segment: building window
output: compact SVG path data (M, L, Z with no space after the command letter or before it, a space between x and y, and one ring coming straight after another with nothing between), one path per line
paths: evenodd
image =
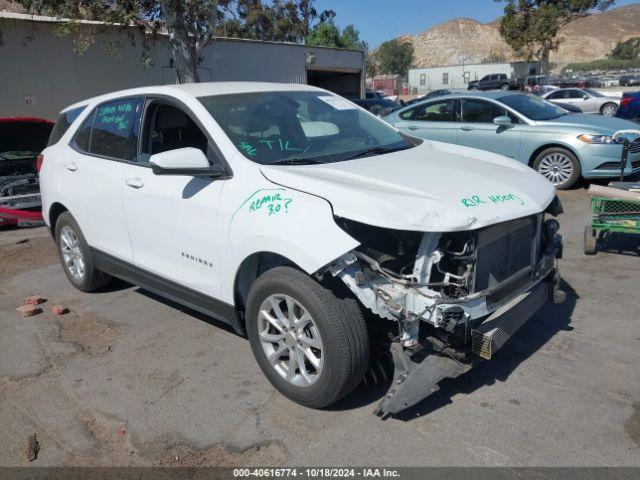
M420 81L420 86L425 86L426 84L426 74L420 74L420 78L419 83Z
M470 73L469 71L465 71L463 75L463 79L465 84L468 84L470 80Z
M449 74L447 73L443 73L442 82L443 85L447 85L448 83L449 78Z

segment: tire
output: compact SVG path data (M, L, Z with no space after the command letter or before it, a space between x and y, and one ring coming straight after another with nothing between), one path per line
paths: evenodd
M560 147L552 147L546 149L537 155L532 165L535 170L554 184L558 190L566 190L573 186L579 178L581 174L580 163L574 154L568 150Z
M478 87L476 86L472 86L471 88L470 86L468 90L471 91L478 91Z
M500 90L503 91L508 91L509 89L509 84L503 84L500 86Z
M612 102L610 102L602 105L600 109L600 114L604 116L613 116L617 113L618 107L619 106Z
M94 291L108 284L112 280L110 276L98 270L95 266L93 256L78 224L69 212L64 212L58 218L55 225L55 239L62 268L70 282L79 290L85 292ZM82 263L82 268L77 268Z
M585 226L584 233L584 253L587 255L595 255L597 252L597 238L595 233L591 226Z
M304 273L289 267L276 267L260 276L254 283L247 298L246 327L252 350L260 368L275 388L286 397L302 405L313 408L324 408L343 398L361 382L368 366L369 356L369 338L365 321L357 301L352 298L339 298L329 289L324 287ZM276 311L273 307L274 301L279 307L283 318L287 319L291 309L297 319L305 318L305 311L310 316L303 331L287 330L287 324L278 320ZM306 348L318 362L319 368L314 367L309 356L300 352ZM311 339L320 349L308 346ZM301 357L294 357L288 352L300 353ZM270 362L268 355L276 360ZM291 362L292 357L298 361Z

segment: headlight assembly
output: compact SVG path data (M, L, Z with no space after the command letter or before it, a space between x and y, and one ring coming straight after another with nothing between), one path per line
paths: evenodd
M612 136L606 135L601 135L583 134L576 137L580 140L586 143L593 144L616 144L616 143Z

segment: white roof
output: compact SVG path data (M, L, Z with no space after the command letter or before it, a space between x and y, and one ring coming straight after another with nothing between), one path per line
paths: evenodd
M163 95L173 96L186 94L193 97L200 97L218 95L226 95L240 93L267 92L278 91L326 91L312 86L301 84L266 82L239 82L210 82L149 86L135 88L117 91L86 99L69 106L62 111L64 111L78 107L90 103L97 103L119 97L139 95Z

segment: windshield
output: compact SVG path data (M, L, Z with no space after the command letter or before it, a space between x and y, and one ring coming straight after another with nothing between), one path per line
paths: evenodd
M597 91L592 89L584 89L584 91L588 93L592 96L597 97L604 97L604 95Z
M325 92L302 91L247 93L204 97L198 98L238 149L246 158L261 164L293 164L326 163L391 152L412 147L418 143L410 141L390 126L341 97Z
M536 95L513 94L498 98L501 102L515 110L529 119L537 121L549 120L557 118L567 114L566 110L548 101L543 99Z

